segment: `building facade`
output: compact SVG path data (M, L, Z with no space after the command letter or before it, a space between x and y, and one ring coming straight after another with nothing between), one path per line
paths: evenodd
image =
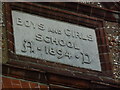
M120 39L119 41L120 31L120 3L118 2L108 3L110 2L102 3L104 2L98 3L92 3L70 2L40 2L42 3L24 2L19 3L15 2L13 3L2 3L2 7L1 12L3 12L1 22L2 20L2 37L2 68L3 88L37 88L46 89L46 90L59 88L64 89L81 89L88 88L92 89L99 88L120 88L120 60L119 56L120 52L119 47Z

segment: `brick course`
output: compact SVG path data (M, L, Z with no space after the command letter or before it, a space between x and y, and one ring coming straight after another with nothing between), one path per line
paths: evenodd
M10 88L8 89L17 88L37 88L41 90L49 90L49 86L44 84L37 83L29 81L27 81L15 78L6 77L2 77L2 88L4 89L8 88L6 89Z

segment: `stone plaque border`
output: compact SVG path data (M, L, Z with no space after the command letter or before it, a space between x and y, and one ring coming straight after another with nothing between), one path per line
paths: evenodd
M112 71L111 65L112 65L109 59L109 55L108 42L103 26L104 21L101 19L90 17L87 16L79 13L76 13L72 12L57 8L47 6L33 3L23 2L25 3L5 3L5 11L4 9L5 14L6 26L7 35L8 51L8 56L9 60L8 60L7 64L11 65L25 69L28 69L38 71L43 71L61 75L73 77L78 78L84 78L92 80L94 76L94 79L98 79L98 75L112 77L112 74L111 69ZM68 22L74 24L81 25L94 29L96 34L98 46L99 51L99 55L102 69L102 71L97 71L81 68L79 68L71 66L58 63L51 62L49 61L45 61L38 59L28 57L19 55L17 55L13 52L15 52L14 47L14 40L12 22L12 16L11 12L12 10L16 10L41 16L52 19L60 20L61 21ZM85 72L85 76L84 74ZM89 74L86 74L87 73Z

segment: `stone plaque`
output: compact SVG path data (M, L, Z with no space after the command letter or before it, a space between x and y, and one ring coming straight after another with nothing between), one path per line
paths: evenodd
M99 58L97 43L96 38L95 30L93 29L77 25L72 24L65 22L49 19L44 17L30 14L18 11L13 10L12 12L13 30L14 36L15 52L16 54L25 56L39 59L48 61L55 62L59 63L76 67L84 68L94 70L101 71L100 59Z

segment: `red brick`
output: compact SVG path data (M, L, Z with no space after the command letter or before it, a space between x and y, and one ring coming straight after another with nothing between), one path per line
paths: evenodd
M13 88L21 88L21 85L12 85Z
M2 79L5 87L7 84L8 86L12 85L11 80L11 79L3 77Z
M0 90L1 90L2 86L2 82L0 82Z
M108 37L106 35L105 40L105 41L108 46L109 42Z
M96 30L96 33L97 37L100 37L100 31L98 30Z
M20 85L20 81L19 80L11 79L12 83L12 85Z
M48 90L50 88L46 85L39 85L40 89L41 90Z
M39 88L38 85L38 84L30 82L29 81L31 88Z
M97 39L98 45L102 45L102 42L100 37L98 38Z
M22 88L31 88L29 84L29 82L25 81L21 81L21 84Z
M5 85L4 88L9 88L7 89L12 88L13 88L12 85Z
M107 44L106 39L102 37L101 40L103 45L106 45Z
M99 46L99 52L102 53L108 53L109 51L108 46L104 45L103 46Z
M4 88L4 84L2 82L2 88Z

